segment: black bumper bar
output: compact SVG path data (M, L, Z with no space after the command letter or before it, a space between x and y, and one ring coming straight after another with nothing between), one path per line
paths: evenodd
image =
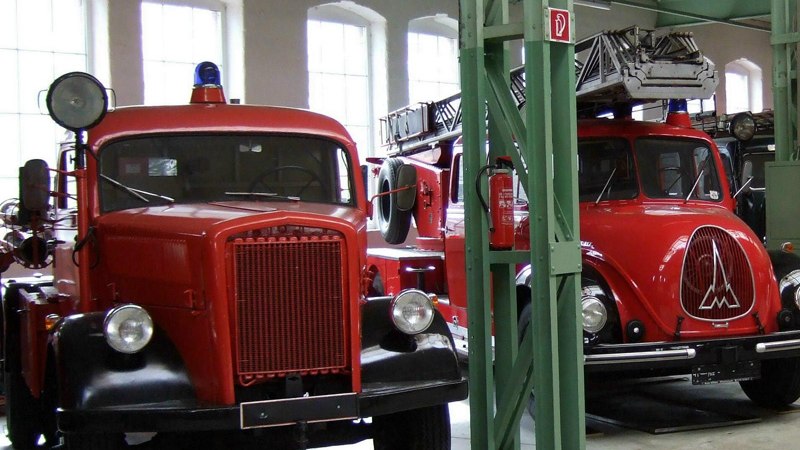
M354 419L360 417L370 417L405 410L421 408L464 399L469 391L466 378L458 380L400 385L391 383L378 386L365 385L360 393L294 398L260 402L251 402L240 405L219 407L175 406L140 406L125 408L107 408L72 410L58 409L58 426L61 431L86 433L97 432L173 432L229 430L287 425L302 421L313 422Z

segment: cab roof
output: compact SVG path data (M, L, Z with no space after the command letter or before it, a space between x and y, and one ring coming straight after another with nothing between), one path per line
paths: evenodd
M192 133L281 133L319 136L338 141L354 151L355 145L347 130L337 121L329 117L306 110L282 107L246 105L234 105L222 103L206 103L168 106L143 106L121 107L109 112L100 124L89 130L88 144L96 150L109 142L124 137L157 134Z

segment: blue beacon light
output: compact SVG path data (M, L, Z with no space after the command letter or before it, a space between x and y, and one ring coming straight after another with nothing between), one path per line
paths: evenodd
M225 96L221 84L221 78L219 69L216 64L206 61L199 64L195 67L194 85L191 96L190 103L196 104L201 103L209 104L216 103L226 103Z
M217 86L221 86L221 76L218 67L212 62L205 61L198 64L195 69L195 78L194 82L195 86L205 86L210 85Z

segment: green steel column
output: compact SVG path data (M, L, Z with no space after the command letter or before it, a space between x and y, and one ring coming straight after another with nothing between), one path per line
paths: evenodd
M792 41L786 38L790 33L796 32L797 0L772 0L772 9L771 13L773 42L773 91L775 130L776 161L787 161L797 159L795 144L797 124L796 119L796 99L794 95L796 79L796 50L797 40Z
M510 155L528 194L531 225L531 253L489 251L486 219L473 189L466 189L466 251L469 324L471 432L473 449L519 449L519 423L532 387L536 387L536 446L542 449L585 449L582 336L579 305L581 257L578 233L574 45L544 41L545 11L549 5L572 12L572 0L523 0L523 23L508 23L508 0L460 0L460 36L465 180L474 180L486 160L487 111L490 155ZM517 350L516 302L513 275L515 264L529 259L534 267L532 326ZM505 62L505 41L523 38L526 54L527 116L521 117L508 88L508 74ZM494 385L492 376L490 284L493 288L496 339L497 415L493 414Z
M800 243L800 206L789 193L800 192L800 162L797 145L798 134L797 97L797 45L800 40L797 21L798 13L796 0L772 0L771 5L773 60L773 86L775 129L775 162L766 164L766 194L769 199L766 210L767 247L772 250L781 248L784 243L791 242L796 248Z
M491 341L491 320L489 282L488 259L487 224L474 189L465 189L465 242L468 303L469 385L471 444L473 449L489 449L494 447L494 434L491 425L494 411ZM464 180L474 180L485 161L486 129L485 119L484 46L483 37L484 5L482 0L460 0L460 58L463 123L463 142ZM473 183L464 183L467 187Z
M528 151L524 156L529 162L529 195L531 222L531 257L534 262L533 327L534 390L536 395L536 423L553 423L552 427L536 427L536 440L538 448L575 449L585 448L585 425L583 401L583 368L581 338L578 328L578 300L580 264L580 250L578 236L575 93L574 88L574 45L546 42L541 12L548 6L572 10L572 2L564 0L525 2L525 29L524 48L526 60L527 102L526 120Z

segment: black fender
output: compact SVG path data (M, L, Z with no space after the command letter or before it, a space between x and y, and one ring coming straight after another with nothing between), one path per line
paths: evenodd
M69 316L60 322L51 338L51 350L56 367L59 404L64 409L89 409L109 407L131 407L139 405L159 405L195 407L197 403L194 388L178 351L162 330L156 328L151 341L143 350L135 354L123 354L112 349L106 342L103 332L104 312L94 312Z
M789 253L779 250L769 250L768 252L773 268L781 299L781 303L784 310L790 312L791 316L778 316L778 321L779 325L782 330L791 329L800 329L800 311L795 302L795 293L800 287L800 256L793 253Z
M588 265L584 264L581 275L581 296L590 295L599 299L604 305L608 312L608 321L604 328L597 334L583 332L584 344L588 346L600 343L622 343L622 325L620 321L619 314L612 291L599 272ZM517 295L518 314L522 314L523 309L530 302L533 279L533 266L528 264L517 273L515 280Z
M361 360L362 384L417 382L441 380L461 380L461 374L452 336L443 317L436 310L432 325L424 332L413 336L401 332L394 327L390 317L390 306L392 297L374 297L369 299L361 306L362 318Z

